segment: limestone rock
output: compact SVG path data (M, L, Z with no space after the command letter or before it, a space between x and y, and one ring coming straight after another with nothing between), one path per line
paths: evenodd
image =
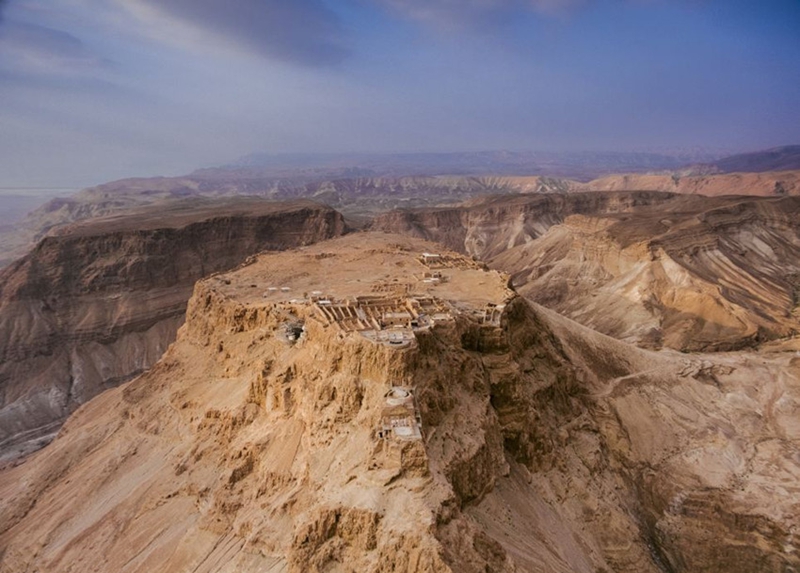
M234 272L198 282L176 342L149 372L96 398L75 411L55 441L20 466L0 472L0 571L213 571L536 572L789 571L800 566L797 550L800 503L797 408L800 403L800 372L793 354L735 354L689 358L672 351L654 353L608 338L526 301L507 287L508 277L454 253L439 253L431 243L385 234L356 234L286 253L263 255ZM366 324L402 305L409 310L409 324ZM428 282L424 252L440 254L440 282ZM373 332L410 331L409 343L397 345ZM286 324L301 331L295 339L286 336ZM425 320L432 308L441 319Z
M518 292L581 323L606 334L650 348L668 347L688 351L734 350L793 335L800 330L800 312L797 307L800 288L800 201L799 197L765 198L683 196L650 192L597 192L562 195L488 197L459 207L391 212L376 219L374 228L435 240L487 262L490 266L510 273Z
M307 202L281 204L256 199L242 200L186 202L78 224L43 239L32 252L0 272L0 462L33 450L55 433L67 415L100 392L140 374L157 361L175 337L195 282L203 276L236 267L250 256L265 249L285 249L336 236L345 232L342 216L331 209Z

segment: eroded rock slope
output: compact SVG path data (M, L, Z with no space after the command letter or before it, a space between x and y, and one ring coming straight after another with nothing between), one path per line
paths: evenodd
M23 220L8 228L0 228L0 268L25 254L36 242L54 230L79 221L119 214L148 205L156 205L167 210L173 209L172 204L191 198L259 197L276 201L310 200L328 205L357 220L363 216L398 207L418 207L459 202L474 196L518 190L529 192L548 192L568 189L572 182L552 178L534 177L517 178L440 176L436 177L360 177L333 179L278 177L260 177L223 171L217 175L207 174L201 177L137 178L111 182L84 190L69 197L55 198L29 213Z
M694 174L690 168L687 173L625 174L610 175L593 180L587 183L579 183L572 186L573 191L629 191L644 190L708 196L741 195L770 197L775 196L800 195L800 171L795 170L758 172L738 172L719 174Z
M685 196L651 192L598 192L541 196L507 196L475 200L460 207L390 212L376 219L374 227L431 239L479 258L511 274L520 293L603 333L649 347L665 346L685 350L723 350L755 345L765 340L788 336L800 330L798 299L800 286L800 201L797 197L767 198Z
M698 174L690 168L678 172L624 173L609 175L586 182L554 176L534 176L490 175L490 168L485 175L387 176L323 176L318 172L301 176L297 172L269 175L247 169L208 169L183 177L134 178L110 182L86 189L72 196L52 199L9 228L0 228L0 268L23 255L39 240L54 229L79 221L114 214L148 205L161 205L168 209L170 203L188 198L214 198L240 196L254 196L283 201L303 198L329 205L357 222L383 211L396 208L418 208L453 204L476 197L492 194L525 193L567 193L591 191L657 191L684 194L770 196L800 195L800 170L757 173ZM540 173L554 173L545 166L541 166Z
M285 249L340 235L344 230L343 217L331 209L310 202L272 203L264 200L232 200L222 201L193 201L155 209L144 209L69 227L56 235L47 237L29 254L0 273L0 455L7 459L37 446L39 439L55 431L69 413L104 389L117 385L151 367L174 339L195 281L204 276L235 267L249 256L265 249Z
M530 303L508 288L508 277L453 253L438 253L436 245L398 236L357 234L292 252L262 256L239 271L198 282L177 341L155 367L134 381L108 391L77 410L54 442L22 465L0 473L0 572L22 571L453 572L730 572L787 571L798 567L799 463L795 455L800 437L798 364L793 354L686 357L674 352L651 353L602 336Z

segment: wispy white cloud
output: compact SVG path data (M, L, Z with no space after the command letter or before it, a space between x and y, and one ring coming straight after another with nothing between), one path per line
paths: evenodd
M202 48L211 44L225 44L238 47L272 59L309 66L325 66L338 63L349 55L346 35L337 15L320 0L238 0L234 3L223 0L117 0L118 4L150 28L151 35L156 35L165 41L173 42L177 39L188 45Z
M561 15L587 3L591 0L374 0L380 4L386 6L396 13L416 21L454 28L462 28L466 26L483 26L499 19L508 18L527 12L544 15Z
M29 75L53 75L60 76L80 74L90 74L111 67L111 61L91 52L79 38L67 32L39 25L18 22L6 21L0 29L0 69L19 72Z
M0 184L88 184L119 176L180 173L262 149L273 151L397 151L508 148L616 149L658 144L742 142L748 147L797 140L798 62L800 51L795 26L800 10L796 0L768 0L775 12L728 0L272 0L0 0L0 140ZM421 26L432 32L421 36L412 30ZM568 25L548 25L554 20L569 20Z

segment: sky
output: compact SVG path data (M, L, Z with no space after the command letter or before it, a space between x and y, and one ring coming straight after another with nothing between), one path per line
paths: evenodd
M128 176L175 175L226 163L253 152L439 152L507 149L518 151L647 151L692 148L744 151L800 142L800 0L0 0L0 187L80 187Z

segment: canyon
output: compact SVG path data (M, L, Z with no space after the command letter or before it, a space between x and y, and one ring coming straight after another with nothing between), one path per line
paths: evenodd
M341 238L253 258L238 269L198 281L177 338L153 369L79 407L50 446L0 475L0 572L63 571L459 572L511 571L718 572L790 571L800 567L798 551L800 363L790 346L769 351L687 355L671 350L653 352L604 336L527 300L510 287L510 277L470 258L416 238L382 233L352 233ZM410 334L382 341L367 331Z
M344 218L334 210L308 201L276 203L258 199L231 198L220 200L195 200L129 210L122 216L112 216L76 223L42 239L30 253L0 272L0 460L7 462L41 446L54 435L67 416L92 397L145 371L157 361L175 337L195 282L204 276L233 268L258 252L293 247L340 235L345 231Z
M433 209L397 210L376 217L372 228L433 240L487 262L490 266L510 273L515 286L522 295L598 331L648 348L668 347L685 351L718 351L753 347L768 341L792 336L800 330L798 299L800 289L800 197L710 197L649 192L586 192L566 194L497 196L473 200L463 205Z
M0 230L0 268L23 255L36 243L54 229L82 220L115 214L147 205L166 205L192 198L222 198L238 196L254 196L280 201L306 199L326 204L340 211L354 223L362 225L377 214L396 208L423 208L455 204L481 196L524 193L567 193L591 191L659 191L684 194L721 195L782 196L800 194L800 171L794 170L754 173L697 173L692 167L677 172L610 174L587 182L551 176L463 175L326 177L294 174L290 173L280 177L246 169L207 169L182 177L134 178L115 181L89 188L68 197L54 198L31 212L22 220Z
M650 0L0 0L0 573L800 573L800 1Z
M799 569L800 462L797 458L800 402L800 310L800 196L768 173L705 177L627 176L580 183L541 177L456 177L364 179L308 184L302 194L349 208L344 213L281 190L266 198L238 196L239 188L174 188L174 178L93 189L40 209L36 245L0 274L0 573L62 571L415 572L778 572ZM644 185L684 185L678 192L627 190ZM750 193L716 195L712 186L711 181Z

